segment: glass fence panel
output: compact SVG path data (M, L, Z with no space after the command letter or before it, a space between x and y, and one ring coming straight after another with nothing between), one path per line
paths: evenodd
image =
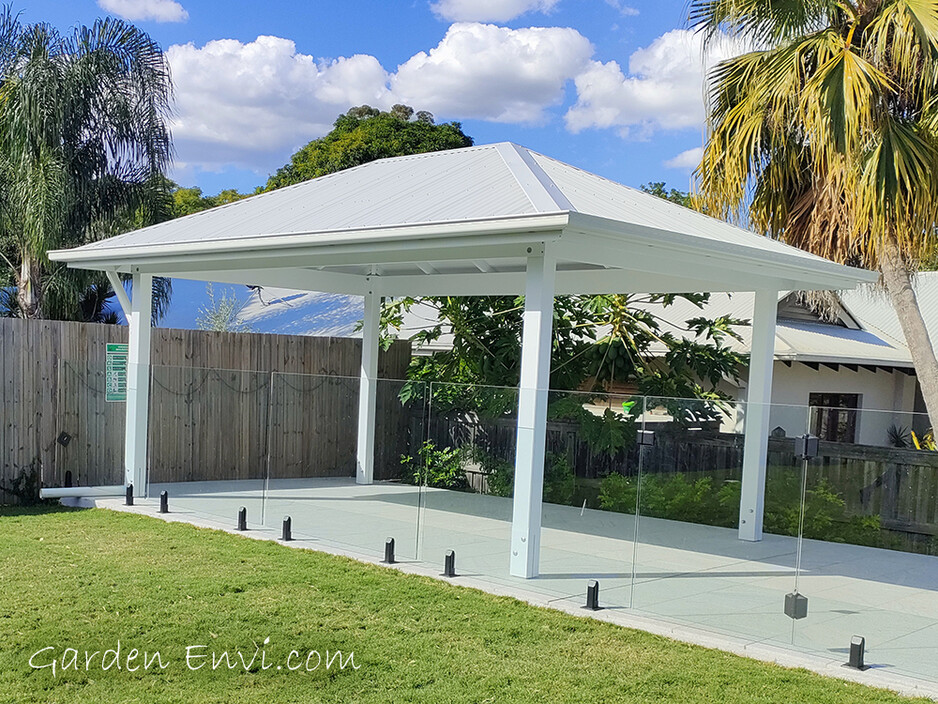
M819 438L817 455L806 461L804 516L799 591L808 598L808 617L797 622L793 641L797 647L846 661L852 636L865 637L867 664L934 679L938 677L938 513L938 461L925 414L870 410L840 404L811 407L808 431Z
M395 538L397 559L415 559L419 488L405 471L403 460L412 448L411 437L423 435L424 384L381 380L377 382L372 475L369 482L363 466L359 477L359 421L360 377L276 373L273 377L267 505L268 524L282 532L283 520L289 516L292 538L365 555L382 554L387 537Z
M425 440L418 448L422 490L419 547L419 558L426 563L437 564L443 569L447 551L454 551L457 573L503 580L509 578L509 564L518 398L518 389L510 388L432 383L429 388L429 405Z
M124 485L124 433L126 402L116 388L108 389L109 374L106 366L63 360L59 361L55 374L56 416L50 419L37 419L43 423L50 423L47 434L49 442L48 451L43 453L53 461L41 461L42 487L117 486ZM21 481L30 481L28 476L36 474L36 467L20 468Z
M249 530L261 529L265 525L264 494L267 472L268 436L272 384L270 372L165 366L153 366L151 376L148 461L148 500L158 502L161 492L166 491L170 512L188 511L231 527L238 527L240 508L246 510L246 525Z
M796 530L782 536L767 527L776 517L798 512L799 498L797 491L790 496L784 490L791 482L797 488L798 468L777 424L773 424L773 411L792 413L792 409L765 409L730 401L646 398L643 415L647 436L639 484L639 506L633 608L697 626L754 640L790 638L791 625L784 613L784 595L791 590L797 547ZM745 426L768 413L772 433L766 467L766 532L758 539L756 506L742 506L744 481L757 482L762 469L756 461L744 469ZM740 529L740 514L749 524ZM803 415L795 430L806 426Z
M548 399L548 419L544 474L540 568L537 587L584 603L588 583L592 580L600 582L602 605L609 607L630 607L638 492L639 465L641 461L640 431L643 427L643 399L635 396L595 392L550 392Z

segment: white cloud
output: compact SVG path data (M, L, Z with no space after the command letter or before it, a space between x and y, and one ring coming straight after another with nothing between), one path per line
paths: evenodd
M359 55L327 61L297 52L294 41L265 35L248 44L233 40L215 40L200 48L192 44L170 46L167 53L172 69L177 97L173 131L180 171L193 167L214 170L230 163L264 172L283 164L292 150L329 131L336 117L353 105L367 104L386 109L398 101L443 117L473 118L526 124L544 119L546 107L563 102L565 84L588 66L594 48L586 38L570 28L529 28L516 30L481 24L453 24L436 48L415 55L389 74L372 55Z
M183 6L174 0L98 0L98 5L106 11L132 21L151 20L158 22L185 22L188 18L188 13Z
M607 4L615 9L624 16L637 16L640 14L639 10L624 3L623 0L606 0Z
M530 11L550 12L559 0L438 0L431 3L431 8L435 14L446 20L460 22L506 22Z
M192 163L209 169L224 164L235 164L263 171L285 162L290 150L328 131L338 114L355 104L385 105L387 73L373 56L359 55L325 62L297 52L293 41L271 36L262 36L247 44L234 40L215 40L200 48L192 44L171 46L167 53L172 70L177 95L173 131L181 168Z
M503 122L530 123L543 120L546 107L562 102L565 83L587 67L594 48L588 40L572 28L526 28L514 30L492 25L462 23L452 25L438 46L428 53L420 52L400 66L390 82L391 90L399 101L438 113Z
M692 170L696 168L700 162L703 154L703 147L696 147L684 151L672 158L664 162L664 166L669 168L681 170Z
M576 77L577 103L566 113L566 124L573 133L589 128L619 128L622 133L646 135L656 130L675 130L702 126L705 118L704 83L706 71L721 60L739 54L743 50L727 41L721 42L705 52L700 35L688 30L672 30L659 37L647 47L637 50L630 56L627 76L616 61L604 63L593 61L583 73Z

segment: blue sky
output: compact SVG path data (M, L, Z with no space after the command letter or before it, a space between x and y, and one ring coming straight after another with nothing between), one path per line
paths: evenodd
M246 191L261 183L301 145L326 133L335 117L353 105L366 103L385 108L398 101L433 112L438 121L458 120L477 143L510 140L631 186L658 179L680 188L688 187L692 163L703 136L703 76L706 67L733 50L728 45L705 54L685 23L686 5L682 2L629 2L625 0L413 0L409 2L342 0L241 2L236 0L33 0L14 4L25 22L47 21L64 30L106 14L126 17L150 33L166 51L174 72L177 100L173 129L177 157L172 176L183 185L198 185L208 194L230 186Z

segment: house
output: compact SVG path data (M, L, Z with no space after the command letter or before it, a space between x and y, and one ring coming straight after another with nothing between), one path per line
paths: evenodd
M794 436L809 432L826 440L871 445L888 445L890 426L922 433L929 426L913 363L896 315L886 295L879 288L869 287L835 294L831 314L822 318L795 292L779 293L770 424L776 435ZM703 310L681 298L669 307L653 306L655 314L679 327L689 318L727 316L749 320L753 307L753 293L713 293ZM938 339L938 271L918 274L914 283L932 340ZM417 304L406 317L400 335L406 338L436 322L432 308ZM743 403L748 393L745 370L739 383L726 382L723 391ZM742 341L729 341L738 351L749 352L752 329L743 327L737 329ZM445 333L439 340L415 350L415 354L429 354L452 344ZM742 421L733 416L732 425Z

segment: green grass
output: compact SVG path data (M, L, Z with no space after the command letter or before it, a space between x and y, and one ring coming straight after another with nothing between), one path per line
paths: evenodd
M0 702L147 702L254 702L266 704L284 702L682 702L907 702L895 694L680 643L651 635L341 558L139 516L99 510L0 510ZM45 646L94 651L115 647L119 638L124 657L130 648L161 652L169 667L145 672L101 671L100 658L90 672L32 670L27 660ZM268 670L188 670L185 664L186 645L208 644L216 652L242 650L247 658L266 637ZM291 649L353 652L357 670L277 671Z

